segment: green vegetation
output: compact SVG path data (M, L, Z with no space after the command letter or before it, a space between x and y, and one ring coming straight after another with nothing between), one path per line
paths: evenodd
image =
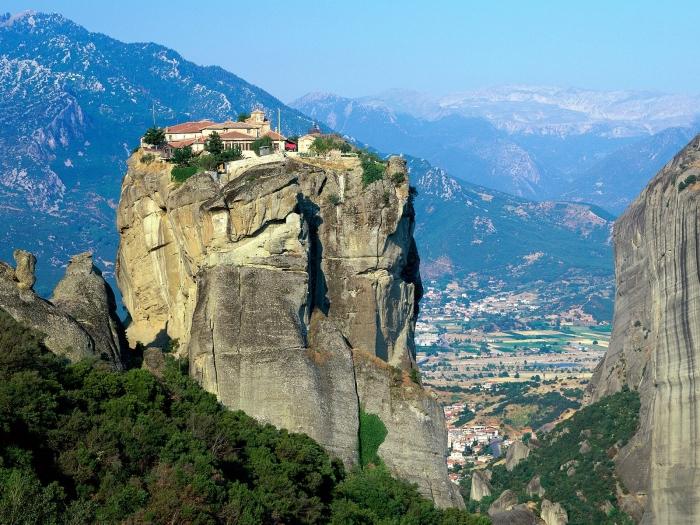
M678 190L681 191L692 184L698 181L698 177L697 176L693 174L694 175L690 175L683 180L679 184Z
M259 157L260 153L260 149L263 147L267 147L272 148L272 139L268 136L264 136L259 138L252 142L251 148Z
M322 448L307 436L260 424L242 412L226 410L213 395L203 391L169 355L162 380L139 368L120 373L102 369L90 361L71 365L44 349L39 335L19 324L0 309L0 523L25 524L136 523L244 524L382 524L483 525L489 522L461 511L441 511L420 496L415 486L393 479L382 466L346 473L339 461L331 460ZM374 418L365 418L364 435L375 440L372 448L376 457L378 431L384 427Z
M342 153L349 153L353 148L344 140L337 136L331 135L317 137L311 145L310 148L316 155L324 155L333 150L338 150Z
M364 187L382 179L386 170L386 164L375 154L363 150L360 154L361 167L363 172L362 177L362 182Z
M412 381L416 384L421 384L421 380L420 373L419 369L414 367L410 369L409 374L411 381Z
M157 147L161 146L166 143L165 131L163 128L155 127L150 127L146 132L143 137L143 141L147 144L152 145Z
M245 122L246 120L250 118L250 113L246 113L244 112L237 115L237 122Z
M482 516L471 515L466 512L454 509L438 510L429 502L421 497L415 487L404 483L399 483L392 479L386 468L382 465L355 471L336 487L336 499L333 504L333 516L331 521L333 525L362 525L366 524L389 525L488 525L491 521Z
M328 203L334 206L337 206L342 202L340 197L338 194L332 193L328 198Z
M151 153L146 153L140 158L140 162L148 165L152 163L155 159L155 155Z
M193 152L191 146L186 146L186 147L174 149L171 160L178 166L182 167L190 165L193 158Z
M361 407L359 417L359 440L360 464L364 467L368 465L380 465L381 461L377 453L387 434L387 430L384 424L377 415L365 412L363 407Z
M631 524L632 520L617 507L616 492L616 483L621 483L615 476L610 451L625 444L635 432L638 424L639 398L638 393L625 390L584 408L547 434L538 434L537 439L531 439L532 450L528 458L520 463L510 474L503 465L494 466L491 482L494 488L494 495L477 503L472 502L472 510L479 508L484 511L503 490L511 489L518 495L519 501L538 500L537 496L526 496L525 487L535 475L539 475L548 499L562 504L568 512L569 524ZM591 450L581 452L581 444L586 440ZM602 509L609 503L612 510L606 514ZM469 490L469 480L463 484L463 490Z
M465 408L462 412L459 417L454 424L455 427L461 427L467 423L475 418L476 414L468 408Z
M218 153L212 153L205 155L193 156L192 148L188 147L174 149L171 161L176 164L171 173L173 181L182 183L197 172L217 170L222 163L242 159L242 154L241 150L238 146L231 149L223 149ZM214 142L213 149L219 149ZM209 141L206 145L210 146Z
M557 419L566 410L579 408L580 403L562 395L558 392L549 392L542 394L533 393L525 394L523 390L519 391L512 389L506 393L506 398L493 408L491 413L495 415L505 415L503 421L507 424L519 427L527 426L536 429L547 423ZM525 385L525 383L505 383Z
M213 131L206 140L205 145L205 150L211 154L215 157L222 153L224 147L223 142L219 134L215 131Z
M398 186L403 183L406 179L405 174L401 172L396 172L391 175L391 181L397 186Z
M171 179L175 182L181 183L185 181L193 175L199 170L196 166L183 166L185 167L178 166L174 166L171 171Z

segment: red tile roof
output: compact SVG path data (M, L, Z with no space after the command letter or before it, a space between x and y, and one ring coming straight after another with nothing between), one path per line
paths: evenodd
M243 133L235 131L232 131L220 134L220 138L223 140L235 141L239 140L254 141L256 137Z
M166 127L166 133L190 133L199 132L215 123L210 120L202 120L200 121L193 121L177 124L170 126Z
M202 144L206 142L206 137L195 137L197 138L186 139L168 142L168 145L173 148L180 148L190 146L193 144Z
M278 133L274 131L270 131L266 133L265 132L265 136L269 136L272 140L278 141L281 140L285 140L285 137Z

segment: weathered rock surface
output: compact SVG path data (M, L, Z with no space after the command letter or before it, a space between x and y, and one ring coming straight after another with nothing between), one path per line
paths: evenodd
M18 249L12 253L16 263L15 272L15 277L17 281L17 286L22 289L32 289L36 281L35 271L36 263L36 257L28 251Z
M114 297L110 288L94 267L89 253L75 256L69 265L65 276L57 286L51 302L44 300L33 291L35 258L31 253L21 250L15 250L16 268L0 262L0 307L17 320L45 335L44 343L49 350L73 361L96 357L118 370L122 367L122 351L121 324L115 313Z
M487 470L474 470L472 473L471 479L470 500L475 501L479 501L484 498L490 496L492 492L492 487L490 483L491 475L491 471Z
M513 443L508 449L506 455L506 463L505 463L507 471L512 471L519 463L521 461L525 459L529 456L530 450L528 446L523 442L518 440Z
M57 285L52 294L51 302L57 307L68 314L80 324L90 335L93 340L95 349L103 360L119 365L122 361L122 349L126 347L126 342L123 328L119 319L116 314L116 304L113 292L102 276L100 271L94 266L91 253L83 253L73 257L69 263L64 277Z
M539 475L536 475L529 481L526 487L526 493L530 496L537 496L541 498L545 494L545 490L541 484L541 479Z
M568 524L568 515L565 509L558 503L554 503L545 498L542 502L540 516L547 525L564 525Z
M700 523L700 407L698 392L700 385L700 361L697 350L700 339L700 274L699 225L700 185L694 182L692 176L700 177L700 136L696 138L660 171L616 223L614 231L617 291L613 331L608 352L596 370L590 386L591 400L597 400L626 386L639 391L642 404L640 412L640 429L634 437L615 457L617 471L633 498L626 498L636 505L647 502L642 521L646 524L683 524ZM689 177L689 185L682 190L678 185Z
M496 513L490 516L492 525L543 525L544 521L540 518L530 509L523 505L518 505L507 511Z
M518 504L518 500L517 496L514 492L509 489L503 491L495 501L489 506L488 513L489 515L493 515L502 512L510 510Z
M179 339L179 354L189 356L191 375L229 407L243 410L262 421L310 435L349 466L358 462L359 407L380 417L389 432L378 454L395 475L418 484L421 491L442 506L464 506L455 486L448 481L445 459L446 433L442 412L434 399L410 379L409 370L416 366L413 336L418 301L422 293L413 230L413 212L407 180L397 185L383 179L364 188L357 159L340 159L332 162L298 161L278 156L268 156L218 178L199 173L180 185L171 184L168 165L140 163L138 153L129 161L118 212L120 238L117 277L132 322L127 331L131 344L159 345L168 338ZM387 173L406 171L403 160L392 158Z

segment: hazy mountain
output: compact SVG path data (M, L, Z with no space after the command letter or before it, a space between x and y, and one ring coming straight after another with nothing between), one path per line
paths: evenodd
M117 240L114 212L126 157L145 128L152 124L153 105L159 124L193 118L227 118L259 104L271 114L281 108L283 132L303 133L317 116L307 117L285 106L265 92L220 68L195 66L170 50L154 44L126 44L89 31L57 15L27 15L2 19L0 30L0 143L6 153L0 161L0 217L2 221L0 259L10 259L12 249L19 246L35 251L46 264L40 267L40 289L45 291L53 284L70 255L86 249L95 250L97 260L110 279ZM591 231L577 230L567 218L588 207L553 204L539 204L459 182L424 161L411 160L418 191L418 238L427 276L450 273L437 271L436 261L451 261L450 275L503 270L510 280L519 282L566 273L568 265L590 272L609 272L611 264L607 242L607 219L600 217ZM469 138L462 138L462 162L490 170L502 159L522 156L522 185L537 184L538 167L507 135L484 119L447 116L426 130L421 119L379 107L371 111L359 104L348 119L341 111L329 124L386 152L406 152L417 139L442 156L441 142L449 142L468 126ZM591 255L583 266L575 258L589 251ZM532 261L522 258L543 252Z
M310 116L360 141L374 144L386 151L401 151L423 157L461 179L516 195L538 200L559 199L591 202L619 214L648 180L688 139L700 126L693 113L692 98L656 95L588 92L579 90L546 90L539 92L533 87L512 91L503 90L435 99L411 92L395 91L376 97L349 99L329 94L310 94L292 102L293 106ZM683 126L650 133L672 123Z
M372 103L380 102L395 110L428 119L455 113L467 116L484 118L500 129L513 133L530 133L562 136L595 132L610 136L637 136L641 134L652 134L670 127L685 127L690 125L700 116L700 96L682 95L636 91L601 91L545 86L503 86L435 97L411 91L393 90L362 100Z
M462 276L475 272L514 284L538 281L549 282L577 275L612 277L612 255L610 241L613 217L602 209L590 205L553 201L535 202L456 180L440 168L433 167L425 161L409 158L412 181L419 193L415 201L417 218L415 234L421 255L422 273L428 278Z
M40 268L40 273L55 280L57 267L65 263L69 255L82 250L93 249L104 267L111 268L116 248L114 209L127 156L144 130L153 123L153 112L159 125L196 118L226 119L259 105L276 121L277 109L281 109L283 132L294 133L305 131L311 124L308 119L257 87L218 67L201 67L185 60L174 51L152 43L125 44L101 34L92 33L59 15L25 13L16 17L0 16L0 144L4 153L0 159L0 221L4 222L0 234L0 259L9 259L13 247L20 245L37 252L40 261L51 261L51 265ZM43 280L39 283L44 288L49 285Z

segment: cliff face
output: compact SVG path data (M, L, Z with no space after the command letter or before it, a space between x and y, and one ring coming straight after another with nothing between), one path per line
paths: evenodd
M632 496L622 499L628 511L646 523L688 524L700 522L700 404L698 398L700 383L700 361L696 345L700 342L700 236L699 218L700 184L691 182L687 188L679 190L679 184L691 175L700 176L700 139L699 135L654 177L647 187L616 223L614 230L617 291L612 338L608 352L594 374L590 392L594 401L625 386L639 391L642 403L640 414L641 429L616 458L618 472Z
M142 163L138 153L130 159L118 211L120 237L117 276L132 322L127 331L132 343L157 344L167 336L179 340L179 352L189 357L191 374L227 406L244 411L263 421L310 435L349 466L358 462L359 407L380 417L389 432L378 453L393 473L416 484L441 506L464 505L455 488L448 480L445 462L446 433L439 405L418 385L410 380L408 371L415 366L413 334L421 288L413 230L413 213L407 180L397 185L385 179L363 188L358 159L316 162L292 160L277 156L239 162L235 172L216 177L198 173L179 186L170 182L169 166ZM387 173L407 173L402 159L391 159Z

